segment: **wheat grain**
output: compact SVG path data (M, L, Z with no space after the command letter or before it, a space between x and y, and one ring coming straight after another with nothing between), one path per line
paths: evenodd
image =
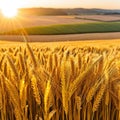
M97 110L99 106L104 93L106 88L106 84L102 84L99 91L96 96L93 104L93 112L97 111Z
M31 84L33 91L34 96L36 101L39 106L41 102L38 88L37 84L37 80L36 80L35 76L32 76L31 80Z

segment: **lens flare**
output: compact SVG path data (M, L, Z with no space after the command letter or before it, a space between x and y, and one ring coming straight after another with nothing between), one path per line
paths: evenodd
M2 14L6 17L11 18L16 16L18 12L18 9L17 8L13 8L7 7L9 8L5 7L7 8L2 8L1 10Z
M19 8L21 4L20 3L18 0L5 0L0 4L0 8L3 15L4 16L9 18L17 16L18 12L18 8Z

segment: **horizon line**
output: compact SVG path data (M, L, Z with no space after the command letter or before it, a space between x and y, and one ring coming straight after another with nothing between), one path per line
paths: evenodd
M57 7L40 7L42 6L38 7L40 6L35 6L31 7L27 6L29 7L21 7L17 9L27 9L31 8L29 9L39 8L52 9L96 9L109 10L120 10L120 9L108 8L97 8L91 7L93 8L80 7L73 7L75 8L69 7L63 7L65 8L59 7L61 8Z

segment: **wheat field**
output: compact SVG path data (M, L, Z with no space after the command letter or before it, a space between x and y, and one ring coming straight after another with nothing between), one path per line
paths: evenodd
M120 120L120 47L113 46L100 48L98 47L88 46L84 47L79 45L70 47L63 45L59 47L55 47L52 49L49 47L42 47L40 46L36 47L30 44L25 43L24 47L19 46L17 47L0 47L0 120Z

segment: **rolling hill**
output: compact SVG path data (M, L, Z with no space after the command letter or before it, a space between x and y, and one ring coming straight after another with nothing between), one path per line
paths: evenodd
M95 14L100 15L98 14L102 15L101 14L105 15L114 14L118 14L118 15L120 14L120 10L116 10L102 9L89 9L81 8L67 9L62 9L48 8L21 8L23 9L19 9L19 14L26 15L82 15L80 14L85 15L90 15L94 14L95 16Z

